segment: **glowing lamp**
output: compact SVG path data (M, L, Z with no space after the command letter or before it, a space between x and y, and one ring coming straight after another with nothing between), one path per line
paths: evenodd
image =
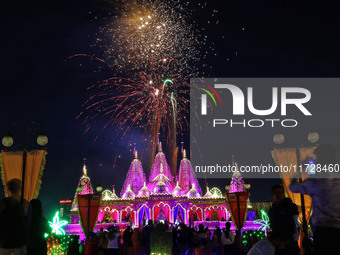
M311 132L308 134L308 138L309 142L314 143L318 142L319 138L319 134L316 132Z
M277 133L279 134L275 134L273 138L274 142L277 144L282 144L284 141L284 135L281 133Z
M99 193L102 192L103 189L102 186L101 187L100 185L96 187L96 191Z
M47 136L43 135L39 135L37 138L37 142L40 146L44 146L48 143L48 139Z
M4 136L2 140L2 144L6 147L9 147L13 145L13 138L10 136Z

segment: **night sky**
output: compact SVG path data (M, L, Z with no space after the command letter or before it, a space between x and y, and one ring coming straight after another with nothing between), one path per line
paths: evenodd
M83 157L87 157L88 175L105 189L115 185L117 194L119 194L132 157L131 148L126 144L117 151L117 143L113 142L116 134L114 127L108 127L103 131L99 120L87 134L81 121L75 118L82 110L82 104L89 95L87 88L96 82L111 76L111 70L96 71L100 64L89 59L68 59L75 54L87 54L102 57L103 53L100 49L90 46L96 40L99 27L103 25L112 12L112 4L107 0L62 1L9 1L1 3L1 88L1 120L0 133L5 136L7 127L13 121L29 122L34 120L42 122L49 140L47 160L40 195L46 215L49 220L58 206L58 200L66 198L73 198L75 190L82 172ZM208 77L339 77L340 56L339 51L340 42L338 8L329 4L310 1L222 1L192 1L193 17L197 26L205 29L203 33L208 36L207 50L214 49L205 62L207 66L204 71ZM280 180L245 180L251 184L251 201L271 200L270 186ZM249 149L234 143L235 152L243 152L235 158L247 157L249 163L254 157ZM216 186L222 190L231 180L209 180L209 187ZM137 149L142 150L143 144L137 142ZM200 180L203 190L205 180ZM272 143L271 133L267 142ZM117 152L119 156L113 168ZM4 195L1 187L0 196ZM149 172L144 166L144 171Z

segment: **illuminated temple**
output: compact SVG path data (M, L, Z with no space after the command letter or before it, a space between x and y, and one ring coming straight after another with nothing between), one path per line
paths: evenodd
M210 228L214 228L217 226L224 227L226 220L230 220L230 215L225 198L219 189L206 187L204 195L184 149L183 153L183 157L180 163L176 176L173 176L169 165L163 152L161 143L159 143L158 152L155 157L150 173L149 178L147 179L140 160L138 158L137 151L134 150L134 157L129 169L119 198L113 186L113 190L104 190L102 193L102 198L95 230L99 230L100 227L107 228L110 224L115 223L122 229L129 225L138 226L142 226L150 219L156 222L183 223L192 226L196 226L201 223ZM80 178L76 194L73 200L70 215L70 223L66 227L67 234L71 234L83 236L82 230L79 221L77 202L77 194L86 194L93 193L91 182L84 163L82 178ZM226 187L230 192L239 192L244 191L251 186L246 184L237 170L233 176L230 185ZM244 230L251 230L258 229L258 225L253 223L254 218L249 212L244 228ZM248 206L251 207L250 202Z

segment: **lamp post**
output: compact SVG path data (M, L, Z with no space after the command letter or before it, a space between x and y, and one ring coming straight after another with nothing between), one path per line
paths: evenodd
M306 217L305 206L304 195L300 193L301 204L302 220L302 225L305 238L308 238L308 227ZM297 161L297 170L301 164L300 159L300 152L298 144L298 139L296 129L294 130L295 146L295 150ZM314 143L318 142L319 138L319 136L317 132L314 131L309 133L307 138L309 142ZM278 133L274 135L273 139L275 143L279 145L283 143L285 139L284 135L282 133ZM297 181L302 182L302 178L300 176Z
M37 145L44 146L48 143L48 139L44 132L43 125L39 122L31 122L26 124L19 122L13 122L8 126L7 131L7 135L2 138L2 144L6 147L11 147L14 142L14 137L20 137L23 149L23 164L21 184L21 201L23 204L24 198L25 175L26 169L25 167L26 163L26 158L28 149L27 148L32 137L36 138Z

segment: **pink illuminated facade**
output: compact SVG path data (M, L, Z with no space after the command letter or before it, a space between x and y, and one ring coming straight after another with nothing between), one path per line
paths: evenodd
M213 228L216 226L224 227L226 221L230 219L230 214L224 197L220 190L216 188L210 189L206 186L206 192L203 196L201 188L197 180L189 159L187 159L185 150L183 153L183 158L180 163L176 176L174 177L168 164L160 142L157 153L147 182L146 176L141 163L138 158L136 151L134 149L134 158L128 171L124 185L119 198L116 194L115 189L103 191L101 205L95 230L101 227L105 228L110 224L115 223L122 228L124 228L129 225L142 226L150 219L156 222L183 223L188 225L195 226L202 223ZM76 195L72 205L70 223L65 229L68 234L75 234L82 235L79 219L76 206ZM80 194L92 193L92 187L85 171L79 182L80 186L83 178L87 178L87 188L82 190ZM256 229L256 225L251 222L246 222L245 229ZM233 179L232 178L231 188L237 192L240 189L234 188Z

